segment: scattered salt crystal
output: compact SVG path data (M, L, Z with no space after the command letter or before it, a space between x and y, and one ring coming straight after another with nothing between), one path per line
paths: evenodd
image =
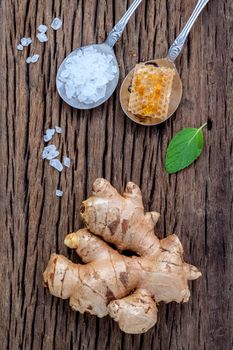
M44 141L46 142L50 141L55 133L55 129L47 129L44 136Z
M62 128L58 126L55 126L55 129L56 133L61 134L62 132Z
M42 159L46 159L48 154L50 154L50 152L52 152L56 151L56 146L52 144L44 148L43 152L42 153Z
M45 147L42 153L42 159L44 159L51 160L55 158L59 155L59 151L57 151L56 146L52 145L48 145L50 146Z
M46 34L44 33L39 33L38 32L37 37L40 42L47 42L48 40L48 38Z
M28 46L28 42L27 38L21 38L20 42L22 46Z
M61 162L59 161L61 160L56 159L52 159L51 161L50 159L49 165L53 167L60 172L63 170L63 166Z
M30 57L29 56L26 60L26 63L29 64L32 62L32 58Z
M32 43L32 39L31 38L27 38L23 37L23 39L22 37L20 41L22 46L28 46Z
M38 60L40 56L37 54L36 54L31 57L31 61L32 63L36 63Z
M18 43L17 48L20 52L21 51L23 50L23 45L19 44Z
M114 79L118 71L114 59L111 55L99 52L94 47L88 47L81 50L77 50L74 55L73 55L66 60L64 64L64 68L58 78L62 84L68 99L76 98L81 102L88 104L94 103L104 98L107 90L107 84Z
M63 196L63 191L57 189L56 192L56 196L61 197Z
M46 25L42 24L41 25L40 24L38 28L37 28L40 33L46 33L46 32L48 28Z
M64 166L68 167L69 169L70 167L70 158L66 157L63 157L63 162Z
M56 17L57 18L54 18L51 24L52 29L57 30L61 28L62 27L62 23L61 19L60 19Z

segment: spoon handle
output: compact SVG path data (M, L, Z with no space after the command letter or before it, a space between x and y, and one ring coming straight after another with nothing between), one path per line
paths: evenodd
M133 2L126 12L120 20L114 27L110 33L109 33L107 38L105 42L108 45L112 48L116 43L117 41L121 36L130 18L137 8L142 1L143 0L134 0Z
M190 31L196 20L202 11L209 1L210 0L199 0L192 14L187 23L179 35L171 46L168 52L168 58L172 61L174 62L179 55L187 38Z

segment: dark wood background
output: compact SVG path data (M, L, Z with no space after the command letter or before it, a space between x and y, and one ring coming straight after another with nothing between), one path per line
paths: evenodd
M232 156L233 62L233 0L211 0L193 29L183 53L177 63L184 86L184 93L181 106L173 118L159 127L148 128L136 125L124 116L119 103L119 86L113 97L104 105L94 110L84 112L75 110L64 104L58 96L55 86L55 77L58 66L69 52L80 45L102 41L130 2L125 0L49 0L2 0L0 14L1 52L0 78L1 98L1 174L0 178L1 266L0 348L6 350L26 349L61 350L65 349L96 350L140 349L181 350L232 350L231 337L233 333L232 324L232 196L233 172ZM158 324L145 335L128 335L121 333L114 321L107 317L102 319L73 312L68 306L68 302L51 297L42 284L42 273L47 263L51 252L59 252L76 259L64 246L63 241L65 234L81 226L79 211L80 202L90 194L92 183L98 177L105 177L122 192L128 179L141 185L146 209L161 211L161 219L156 230L161 238L172 232L177 232L184 246L186 260L201 268L204 277L191 284L192 297L188 304L159 305ZM120 64L121 81L129 70L139 61L165 56L168 48L188 18L195 4L196 0L144 0L136 14L131 20L122 38L116 45L116 54ZM183 127L198 127L208 120L209 128L204 130L206 146L201 157L193 166L177 175L168 176L164 169L164 158L167 145L172 136ZM60 175L40 158L43 147L43 130L58 124L65 130L61 136L56 135L53 140L61 152L71 157L72 167ZM55 32L50 28L48 43L42 44L35 39L37 25L42 23L49 24L55 16L62 17L64 24L62 30ZM34 44L21 53L16 50L16 46L22 36L31 36ZM25 60L29 52L41 54L38 64L26 65ZM64 189L64 195L61 200L54 195L57 187Z

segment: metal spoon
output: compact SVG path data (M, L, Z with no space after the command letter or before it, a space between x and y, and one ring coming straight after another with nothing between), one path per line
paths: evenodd
M79 48L76 49L67 56L60 66L58 70L56 80L56 84L58 92L61 97L65 102L73 107L80 109L90 109L98 106L105 102L113 93L117 86L119 79L119 68L115 54L113 48L117 41L121 36L130 18L137 8L142 1L143 0L134 0L130 7L121 19L115 26L109 34L105 42L101 44L90 45ZM67 59L77 54L78 49L82 51L93 46L98 52L108 55L112 55L112 60L116 68L116 73L114 79L107 84L106 92L105 96L96 102L88 104L81 102L76 98L69 99L66 94L64 83L60 80L60 76L65 67Z
M175 76L173 81L172 92L170 98L170 102L168 112L166 119L162 120L154 118L138 116L128 111L128 107L130 92L130 87L134 73L134 69L129 72L122 84L120 94L120 100L122 108L125 113L129 118L137 123L144 125L150 126L159 124L163 122L172 116L177 109L180 103L182 95L182 83L179 75L176 69L174 62L179 55L182 49L190 31L197 18L203 9L207 4L210 0L199 0L190 18L185 26L179 35L169 49L168 54L166 58L152 60L145 63L148 64L155 64L161 67L169 67L175 69Z

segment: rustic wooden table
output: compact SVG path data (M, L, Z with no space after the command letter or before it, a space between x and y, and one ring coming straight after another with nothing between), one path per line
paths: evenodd
M192 32L178 64L184 86L184 92L181 106L173 118L159 127L146 128L134 124L124 116L119 103L119 87L109 102L94 110L83 112L72 109L62 102L56 91L55 80L57 68L67 53L80 45L102 41L114 23L124 12L129 2L125 0L52 1L40 0L2 0L0 5L1 53L1 113L1 211L1 273L0 348L6 350L27 349L60 350L67 349L94 350L141 349L182 350L232 350L232 300L231 296L232 268L232 208L231 203L233 171L232 161L233 53L233 0L211 0ZM63 240L66 233L79 228L81 224L79 212L80 202L90 193L92 184L97 177L105 177L121 191L129 179L141 185L146 209L161 211L161 219L157 228L160 238L176 231L184 245L186 260L200 267L204 277L192 283L191 288L192 297L188 304L160 305L158 324L146 334L132 336L121 333L117 325L108 317L102 319L73 312L66 301L51 297L42 284L42 274L51 253L56 251L76 259L64 246ZM120 66L122 80L127 72L139 61L164 56L169 46L189 16L196 0L145 0L129 24L122 38L115 47ZM167 144L176 131L189 126L199 126L209 120L209 130L205 129L205 149L200 159L193 166L177 175L169 176L164 171L164 159ZM64 129L61 136L55 135L54 142L60 151L71 158L72 166L60 175L40 158L43 147L43 130L58 124ZM62 17L64 24L58 32L48 29L49 42L42 44L35 38L37 26L42 23L49 24L55 16ZM21 53L15 50L21 36L31 36L34 44ZM29 53L40 53L38 64L26 65L25 60ZM54 195L57 187L64 189L64 195L61 200Z

